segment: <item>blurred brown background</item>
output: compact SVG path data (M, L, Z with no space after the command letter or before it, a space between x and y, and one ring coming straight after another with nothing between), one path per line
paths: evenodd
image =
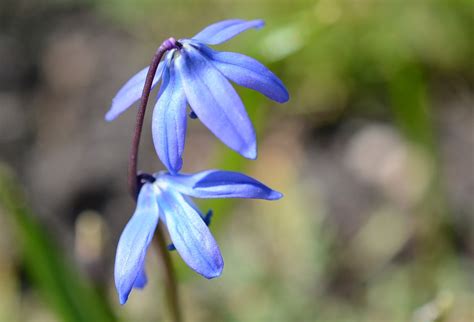
M60 299L69 287L68 279L54 279L55 287L39 267L48 267L49 258L59 258L99 295L100 303L70 293L71 301L87 312L87 307L108 307L104 319L128 321L168 320L163 298L162 264L152 252L148 262L149 284L145 290L133 292L127 305L119 307L113 284L113 262L117 240L134 207L126 191L126 166L135 117L133 108L110 124L103 120L115 92L131 75L148 64L156 47L167 37L190 37L209 24L227 18L264 19L268 25L260 31L248 31L216 49L245 53L262 61L274 71L288 87L292 99L280 106L249 90L238 89L259 134L259 160L249 161L228 150L198 122L190 122L184 162L186 172L215 168L244 171L285 194L280 202L214 200L200 204L215 211L211 228L221 248L226 265L222 277L210 282L195 274L174 254L187 321L474 321L474 82L473 2L469 0L444 1L362 0L197 1L49 0L1 0L0 9L0 171L14 180L0 181L5 196L13 184L20 186L29 215L54 248L45 254L16 211L14 199L0 198L0 265L0 321L91 321L87 316L74 315ZM151 142L149 112L140 151L140 168L151 173L162 169Z

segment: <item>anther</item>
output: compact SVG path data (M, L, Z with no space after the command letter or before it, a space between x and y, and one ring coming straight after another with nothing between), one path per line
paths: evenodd
M197 119L198 117L192 109L189 114L189 117L192 119Z
M156 179L153 175L146 173L140 173L137 175L137 179L140 184L149 183L153 183Z
M213 215L213 213L212 209L209 209L207 213L204 217L203 220L207 227L208 226L211 224L211 219Z

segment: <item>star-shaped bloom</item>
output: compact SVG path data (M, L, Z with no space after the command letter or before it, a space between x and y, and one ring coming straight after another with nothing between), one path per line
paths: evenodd
M265 23L261 20L248 21L234 19L223 21L210 25L190 39L173 40L175 45L160 63L152 83L153 88L163 79L158 95L158 99L153 112L152 129L153 140L157 154L171 174L175 174L181 169L187 123L187 105L191 107L191 116L199 118L203 124L225 144L246 158L255 159L257 152L255 131L242 102L229 80L237 84L260 92L276 102L283 103L289 99L288 93L281 80L263 65L254 59L238 53L216 51L207 46L220 44L251 28L261 28ZM114 98L110 109L106 115L106 120L111 121L133 104L140 98L148 70L147 66L127 81Z
M188 266L201 275L209 279L220 276L224 265L220 250L207 225L210 217L202 215L190 197L201 198L251 198L273 200L281 198L282 194L269 188L260 182L243 174L235 172L215 170L209 170L190 175L183 174L173 175L166 173L159 173L154 175L155 181L145 183L140 190L135 211L125 228L119 240L115 261L115 282L121 305L126 302L132 288L143 288L147 281L144 269L146 253L155 232L159 219L166 225L172 242L171 249L176 249Z

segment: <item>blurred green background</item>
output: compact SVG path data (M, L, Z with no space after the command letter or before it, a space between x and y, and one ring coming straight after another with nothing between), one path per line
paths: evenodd
M113 283L113 262L117 240L135 206L127 194L126 171L129 147L135 116L132 109L110 125L102 120L117 89L136 71L148 64L155 49L167 37L190 37L210 23L228 18L265 19L265 29L248 31L216 49L247 53L268 65L286 83L292 99L280 106L249 90L238 89L259 134L259 160L249 162L223 146L198 122L190 122L185 158L185 172L214 168L245 171L286 195L278 202L213 200L200 203L204 210L211 207L215 213L211 228L223 252L225 267L222 277L209 281L192 272L173 252L186 321L474 321L474 2L470 0L344 0L206 1L113 0L83 1L55 0L1 0L0 15L0 321L169 321L165 305L162 263L152 249L146 262L150 281L145 291L134 291L127 305L119 306ZM152 147L148 112L140 157L140 169L152 172L163 169Z

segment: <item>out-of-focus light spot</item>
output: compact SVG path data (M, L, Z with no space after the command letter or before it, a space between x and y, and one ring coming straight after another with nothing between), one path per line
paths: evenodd
M265 37L262 41L260 48L261 53L266 59L266 60L271 62L280 60L288 56L302 48L306 37L306 32L299 24L292 24L276 29Z
M416 322L432 322L444 320L448 313L453 307L454 297L451 291L443 290L438 294L434 300L424 305L414 312L413 321Z
M336 22L340 19L341 15L341 9L337 1L331 0L323 0L318 2L314 8L316 17L321 24L328 24L326 25L332 24Z
M104 223L102 218L99 213L91 210L88 210L81 213L78 217L75 224L75 250L77 258L82 262L86 264L95 262L100 258L103 250L104 238Z
M346 164L358 178L381 189L388 197L398 204L405 207L410 206L417 202L423 195L429 184L433 174L433 165L429 158L425 152L405 142L395 130L387 126L379 125L375 125L366 127L358 133L356 133L349 144L346 160Z
M393 258L406 243L411 235L411 228L409 219L401 214L393 211L387 208L383 208L373 214L358 232L351 244L351 253L356 254L363 254L362 258L354 259L362 272L372 272L372 270L382 266Z

